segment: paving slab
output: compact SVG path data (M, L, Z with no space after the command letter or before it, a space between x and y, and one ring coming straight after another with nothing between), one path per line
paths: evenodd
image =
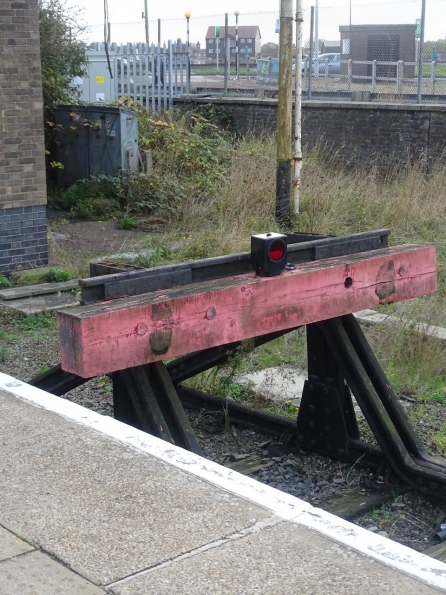
M289 365L282 365L269 368L253 373L240 376L236 378L240 384L248 386L254 391L278 403L284 403L291 400L295 406L299 406L305 381L307 377L307 373L297 367Z
M34 296L39 296L47 294L56 294L62 292L69 291L78 287L78 280L68 280L70 281L51 283L43 283L31 285L21 285L10 288L0 290L0 299L6 301L19 299Z
M79 425L72 428L65 428L0 447L0 520L44 549L99 584L105 584L152 566L252 525L271 514L265 510L178 469ZM32 417L35 409L31 406L29 413Z
M311 595L392 595L438 595L438 590L390 569L349 549L299 526L286 522L278 524L221 544L204 552L198 552L155 569L114 586L110 590L116 595L145 595L152 593L158 595L286 595L306 594Z
M30 297L0 302L2 306L13 308L28 315L35 314L46 311L50 311L77 306L80 304L80 294L76 292L71 292L67 292L53 293L52 294Z
M29 405L22 401L13 397L8 393L0 389L0 444L4 445L11 442L15 442L35 436L58 430L65 428L71 427L73 424L63 418L41 408L35 407L30 410ZM21 385L20 382L11 381L11 388L14 388L13 384ZM0 518L1 516L1 506L0 508Z
M444 328L419 322L415 322L403 317L388 315L379 313L373 310L368 309L366 310L355 313L355 316L358 321L372 326L379 326L385 324L404 326L425 335L442 341L446 341L446 329Z
M0 562L0 595L104 595L104 590L96 586L84 578L79 576L40 551L35 551Z
M5 560L32 550L35 549L31 545L16 536L4 528L0 526L0 561Z

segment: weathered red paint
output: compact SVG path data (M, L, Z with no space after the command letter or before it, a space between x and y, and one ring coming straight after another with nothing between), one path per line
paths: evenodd
M58 313L62 369L85 377L90 377L204 349L223 344L347 314L384 303L399 301L433 293L436 289L435 247L402 246L297 265L296 269L271 278L258 277L253 273L132 297L75 308Z

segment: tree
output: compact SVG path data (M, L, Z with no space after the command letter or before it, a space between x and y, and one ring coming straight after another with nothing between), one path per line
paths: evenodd
M69 104L75 102L78 98L78 91L72 84L73 77L82 77L86 75L86 67L88 60L84 45L78 38L86 28L79 24L79 11L70 9L63 4L61 0L39 0L39 22L43 95L45 108L50 108L58 104Z
M261 46L261 53L262 57L278 58L279 54L279 48L278 44L271 42L269 42Z

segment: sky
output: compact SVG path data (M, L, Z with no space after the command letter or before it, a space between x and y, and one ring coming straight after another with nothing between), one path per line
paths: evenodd
M240 11L239 25L259 25L263 43L270 41L277 42L278 36L275 32L275 25L279 9L279 0L227 0L223 3L213 3L203 0L169 0L161 1L147 0L148 8L150 41L157 42L158 25L157 20L161 18L161 38L162 42L179 38L186 39L186 20L183 14L187 11L191 13L190 24L190 41L203 43L208 26L224 25L224 12L229 14L229 25L235 25L234 11ZM318 30L320 39L339 40L339 25L349 25L351 9L351 24L398 24L415 23L416 19L421 17L421 0L318 0L319 9ZM111 40L119 43L144 41L145 37L144 20L141 15L144 11L144 0L108 0L108 9L111 26ZM84 22L90 27L85 40L92 41L103 41L104 0L65 0L66 7L80 7ZM426 0L426 18L425 39L432 40L446 38L446 0ZM317 0L304 0L304 43L309 36L310 7L315 4Z

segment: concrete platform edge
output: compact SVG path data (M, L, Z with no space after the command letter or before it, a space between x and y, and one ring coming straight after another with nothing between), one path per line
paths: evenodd
M318 533L350 548L359 553L426 584L446 591L446 564L336 517L303 501L186 451L113 419L83 408L62 398L47 393L0 372L0 388L16 397L59 415L68 420L82 425L143 452L251 502L286 520Z

